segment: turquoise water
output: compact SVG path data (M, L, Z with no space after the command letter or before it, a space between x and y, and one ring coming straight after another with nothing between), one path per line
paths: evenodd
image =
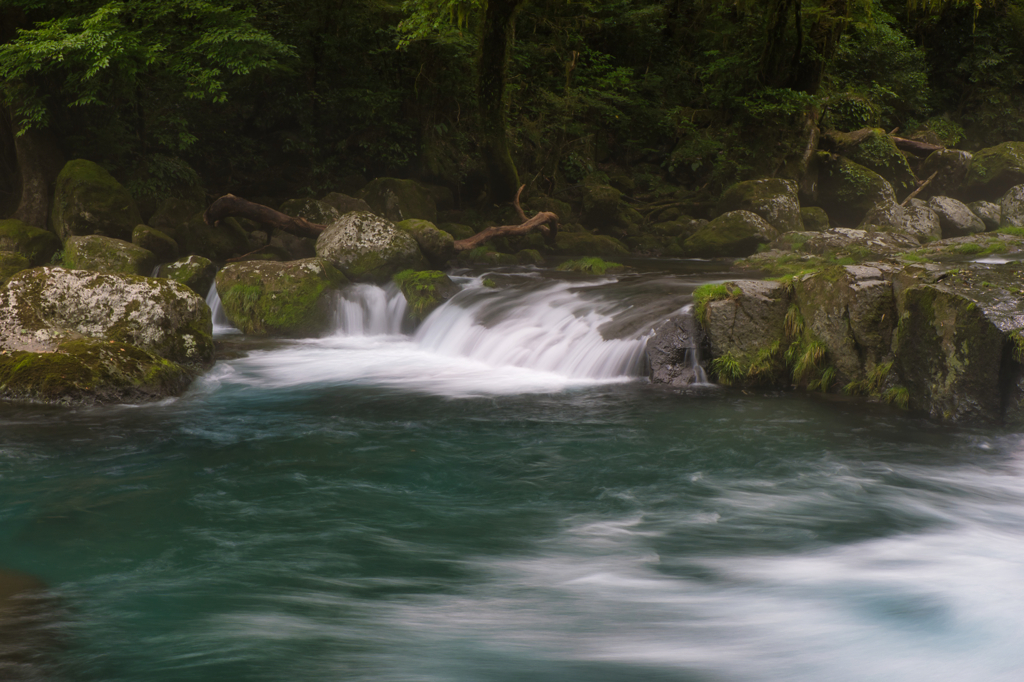
M511 334L499 320L559 297L549 284L528 280L494 294L472 288L457 307L466 313L485 295L510 310L472 313L483 324L446 344L419 337L346 334L324 340L250 345L224 337L249 354L225 361L181 399L140 407L66 410L0 407L0 568L35 575L49 586L50 599L34 616L47 636L23 636L7 663L0 659L0 678L80 681L263 680L507 681L1020 680L1024 663L1024 438L1021 434L941 427L858 401L708 390L679 395L591 365L581 372L536 369L537 365L581 366L549 350L505 366L469 357L464 339ZM566 310L581 300L621 322L631 314L620 293L655 285L685 303L690 281L614 282L574 291ZM569 334L587 315L577 310L560 326L539 309L546 328ZM621 349L598 348L581 332L574 346L621 360ZM645 330L634 323L621 341L640 340ZM586 324L608 328L600 314Z

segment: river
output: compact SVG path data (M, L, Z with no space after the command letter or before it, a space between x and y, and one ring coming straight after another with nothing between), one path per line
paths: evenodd
M530 682L1019 681L1024 670L1024 433L937 425L860 399L703 388L680 394L642 380L644 338L654 323L686 306L694 287L714 273L659 273L587 279L526 270L458 278L465 290L414 331L402 326L403 299L393 291L367 286L351 288L338 304L337 335L305 341L254 341L217 327L222 360L183 397L152 405L73 409L0 406L0 679L88 682L235 681ZM2 589L18 575L32 576L48 585L43 601L23 611Z

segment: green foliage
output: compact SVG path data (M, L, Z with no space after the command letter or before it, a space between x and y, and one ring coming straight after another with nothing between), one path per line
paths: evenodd
M609 269L620 269L624 266L620 264L606 261L598 257L586 257L578 259L566 261L557 266L557 270L599 275L604 275Z
M882 397L888 404L893 405L905 410L909 408L909 390L905 387L899 386L888 389L884 392Z
M701 286L694 290L693 294L695 319L704 327L707 323L707 307L710 302L720 300L731 298L738 294L738 289L727 283L721 283L719 284L706 284Z
M1018 363L1024 364L1024 333L1018 329L1010 332L1008 336L1011 344L1011 352L1013 360Z

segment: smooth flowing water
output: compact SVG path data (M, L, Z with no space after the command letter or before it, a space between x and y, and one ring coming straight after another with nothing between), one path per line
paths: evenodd
M412 334L402 324L404 301L394 290L355 286L338 302L338 335L314 340L261 343L222 333L223 360L182 398L155 405L69 410L0 406L0 679L74 681L266 680L495 681L1018 681L1024 670L1024 435L1004 431L945 428L859 401L715 390L674 394L641 380L643 339L654 324L685 306L699 277L652 275L600 280L555 279L531 272L459 280L465 289ZM26 604L11 596L18 571L47 583L46 599Z

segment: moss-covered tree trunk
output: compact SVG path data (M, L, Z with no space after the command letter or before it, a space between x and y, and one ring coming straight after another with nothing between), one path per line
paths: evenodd
M485 16L478 66L478 102L483 142L482 152L487 171L491 201L498 203L509 202L514 199L519 185L519 177L511 155L507 132L507 122L505 96L509 54L513 33L515 15L525 0L489 0Z

